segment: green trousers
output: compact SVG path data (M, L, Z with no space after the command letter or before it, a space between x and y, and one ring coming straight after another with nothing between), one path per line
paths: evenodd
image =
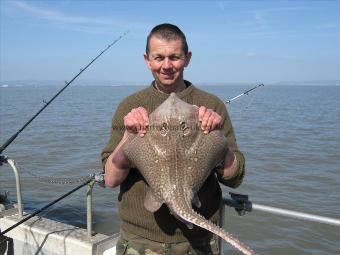
M193 245L188 242L172 243L161 243L150 240L128 233L121 231L121 235L117 243L116 248L116 255L219 255L218 241L218 237L214 236L212 238L205 241L201 241L197 244Z

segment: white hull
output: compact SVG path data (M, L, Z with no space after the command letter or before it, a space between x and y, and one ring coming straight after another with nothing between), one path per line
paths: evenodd
M62 255L115 255L115 247L118 237L118 233L112 236L108 236L101 234L96 234L90 238L88 238L86 229L82 229L77 227L41 217L34 217L20 225L7 233L5 235L13 240L13 242L0 242L0 250L6 249L5 254L9 255L14 253L16 255L24 254L27 255ZM10 211L0 212L0 229L3 231L20 221L17 214L6 216Z

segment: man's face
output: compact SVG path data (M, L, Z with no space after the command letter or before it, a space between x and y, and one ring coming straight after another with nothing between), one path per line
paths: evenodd
M172 40L168 41L152 36L149 42L149 54L144 54L145 61L148 67L151 71L157 83L161 85L168 86L175 85L183 81L183 72L185 67L189 64L191 56L191 52L188 52L186 56L182 49L182 40Z

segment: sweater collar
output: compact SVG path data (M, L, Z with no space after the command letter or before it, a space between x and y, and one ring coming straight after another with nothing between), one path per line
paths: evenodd
M176 93L176 94L179 98L183 98L192 93L193 89L194 89L194 85L190 82L186 80L184 80L184 81L186 85L186 89L185 89L181 91ZM170 94L167 94L160 91L155 87L155 81L153 81L150 86L150 89L153 94L159 98L164 100L168 98Z

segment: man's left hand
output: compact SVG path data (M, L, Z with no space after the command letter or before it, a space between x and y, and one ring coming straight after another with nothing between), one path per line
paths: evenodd
M207 134L217 128L219 128L222 120L222 118L219 114L215 112L211 109L209 109L204 106L200 106L199 109L199 120L201 123L201 127L205 134Z

